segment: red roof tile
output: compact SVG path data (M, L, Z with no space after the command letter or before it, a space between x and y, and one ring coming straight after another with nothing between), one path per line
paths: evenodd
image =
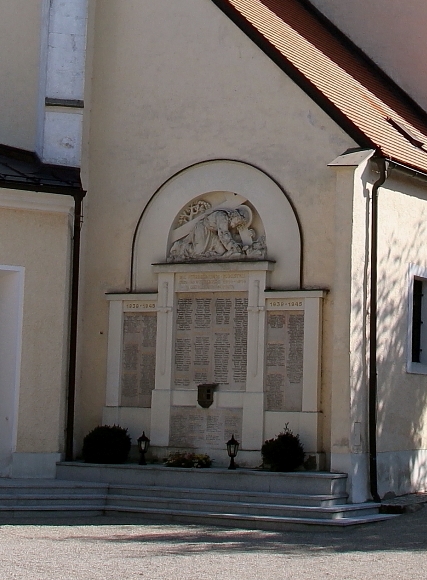
M353 50L349 41L318 17L314 10L309 10L298 0L212 0L223 10L270 56L361 145L375 147L384 157L427 173L427 116L401 90L358 50Z

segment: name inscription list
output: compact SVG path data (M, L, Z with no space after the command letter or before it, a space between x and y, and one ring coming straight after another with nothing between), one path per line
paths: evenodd
M170 436L169 446L173 447L206 448L218 448L223 449L226 442L230 439L233 434L238 441L241 441L242 425L242 409L234 409L226 408L209 410L199 409L195 407L183 406L176 406L171 408Z
M125 312L124 316L121 384L121 406L134 407L151 407L151 393L155 386L156 335L157 331L157 316L155 312Z
M266 410L271 411L302 411L303 373L304 316L304 311L268 311L267 318L266 372L265 376Z
M174 378L175 388L195 388L202 383L216 383L228 386L233 390L244 390L246 381L248 301L246 292L221 293L217 292L195 294L189 293L179 293L177 300L175 347L174 362Z

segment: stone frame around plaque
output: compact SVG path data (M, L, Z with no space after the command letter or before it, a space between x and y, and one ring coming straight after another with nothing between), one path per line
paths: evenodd
M158 344L162 351L157 354L160 361L169 361L164 365L160 364L156 379L156 387L153 393L151 441L153 445L165 447L169 445L170 435L170 413L165 413L165 409L178 406L189 407L196 405L196 389L173 389L173 362L176 299L180 292L222 292L243 291L248 293L247 360L246 389L242 391L218 391L212 408L243 409L242 434L242 449L260 451L263 440L263 384L259 374L262 368L260 343L263 339L259 331L264 328L264 308L260 301L262 292L267 287L269 275L274 268L274 263L266 261L248 261L246 262L224 262L189 264L178 263L153 265L153 270L158 276L159 298Z
M302 402L300 411L273 411L265 410L264 417L264 438L268 439L278 434L287 422L294 432L299 434L304 444L305 451L309 453L317 453L321 450L320 439L321 418L320 405L321 351L322 317L322 301L326 292L322 290L310 290L306 291L267 291L263 293L266 312L304 312L304 320Z
M280 432L287 422L293 431L299 434L309 455L320 452L320 396L321 305L324 292L320 290L306 291L276 291L266 290L274 263L266 261L261 262L185 264L162 264L152 265L158 277L158 293L119 294L107 295L110 311L106 402L103 415L103 423L118 423L128 427L132 437L138 437L142 428L149 434L152 446L160 453L171 449L170 430L172 408L178 410L192 409L192 413L241 413L241 457L247 466L259 465L259 452L264 441ZM174 336L177 298L182 293L189 291L201 296L207 290L214 292L248 292L247 362L246 389L238 391L219 388L209 409L202 409L197 404L197 389L175 389L173 379ZM304 312L302 403L299 411L265 410L265 366L268 312ZM126 312L136 312L155 311L157 316L155 387L152 392L152 408L122 407L120 397L120 378L123 350L123 322ZM220 446L216 443L211 453L220 455ZM208 446L199 450L209 453L211 448Z

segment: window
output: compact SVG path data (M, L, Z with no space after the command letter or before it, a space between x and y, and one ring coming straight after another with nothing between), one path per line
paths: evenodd
M423 320L422 321L423 291L423 280L415 278L413 281L413 297L412 302L413 306L412 319L412 362L420 363L421 361L422 348L421 341L421 335Z
M407 371L411 373L427 374L427 270L414 265L410 265L409 272L409 293L408 308L409 312L408 337L408 352Z

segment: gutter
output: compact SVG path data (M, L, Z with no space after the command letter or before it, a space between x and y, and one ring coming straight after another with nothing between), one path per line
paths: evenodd
M69 355L68 368L67 402L66 425L65 459L70 462L73 458L74 422L75 410L76 372L77 348L78 307L80 266L80 250L82 217L82 210L83 198L86 192L78 194L74 194L75 208L74 215L73 238L73 252L71 270L71 290L70 313Z
M381 502L378 492L377 461L377 323L378 315L377 298L378 290L377 286L378 272L378 191L387 179L389 162L382 158L377 158L376 161L380 175L378 179L373 185L372 191L371 234L371 269L370 306L370 314L369 363L368 404L369 461L369 470L370 490L372 498L375 502Z

